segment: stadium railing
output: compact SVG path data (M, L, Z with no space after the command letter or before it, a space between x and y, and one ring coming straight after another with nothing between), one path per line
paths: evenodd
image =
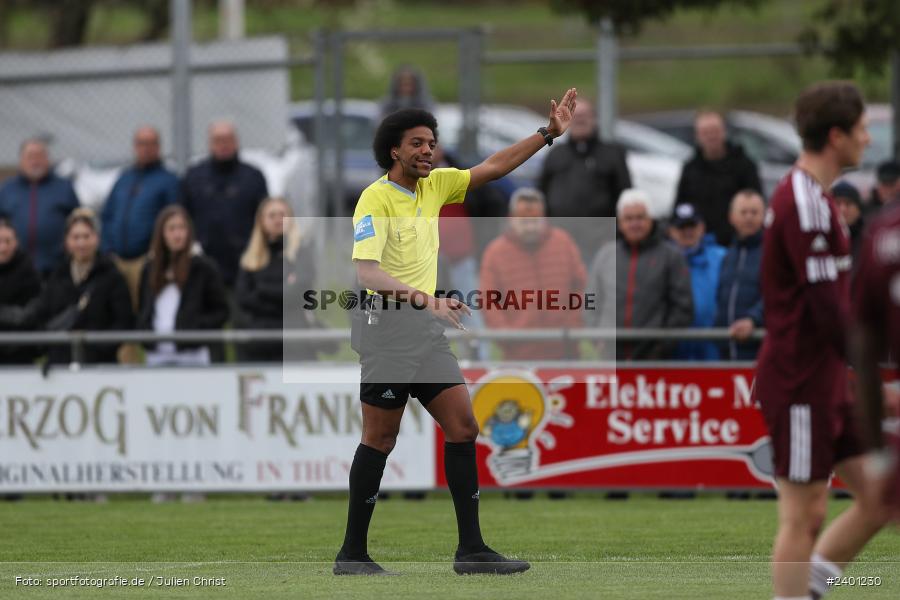
M70 346L73 362L81 362L84 346L99 344L147 343L172 342L247 344L261 342L306 342L349 341L351 330L344 328L329 329L265 330L236 329L214 330L185 330L167 333L142 330L41 332L0 332L0 346ZM448 339L462 341L605 341L609 340L628 341L652 341L656 340L679 341L727 341L731 339L727 328L620 329L608 328L547 328L543 329L511 330L483 329L466 331L450 330L446 332ZM764 331L758 330L752 333L752 338L759 340L764 337Z

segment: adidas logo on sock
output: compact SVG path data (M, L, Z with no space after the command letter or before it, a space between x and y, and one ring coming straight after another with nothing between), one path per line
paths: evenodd
M381 395L381 398L388 399L395 399L395 396L390 388Z
M472 499L477 500L481 499L480 498L480 490L478 490L473 496L472 494Z
M375 504L377 501L377 494L369 498L364 501L368 504Z

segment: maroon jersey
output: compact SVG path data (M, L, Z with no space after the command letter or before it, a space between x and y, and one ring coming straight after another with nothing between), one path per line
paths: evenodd
M850 246L848 233L833 200L807 171L794 167L780 182L773 194L767 211L760 276L767 333L758 360L760 374L778 381L768 381L786 392L797 389L822 370L845 368L844 342L849 315L849 288ZM838 396L846 401L846 393Z
M862 244L854 287L854 316L857 321L884 333L887 345L882 351L889 354L896 364L900 355L900 205L892 205L882 211L868 227ZM900 463L893 478L888 500L895 509L900 511ZM887 441L894 444L900 452L900 438Z
M855 319L885 333L888 346L881 351L887 351L895 360L900 356L900 205L885 208L868 227L861 247L854 291L854 313Z

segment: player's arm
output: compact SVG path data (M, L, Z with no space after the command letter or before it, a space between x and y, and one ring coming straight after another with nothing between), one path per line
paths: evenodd
M465 304L454 298L437 298L403 283L383 270L378 261L357 259L355 261L358 282L368 289L373 290L384 296L393 298L420 306L425 306L439 317L460 329L465 329L460 322L460 313L471 315L471 310Z
M888 340L884 325L886 321L886 302L889 297L889 291L886 287L887 277L880 269L873 250L873 236L870 230L863 240L854 289L854 325L851 336L851 351L855 372L858 405L861 415L863 434L871 450L866 463L866 472L870 481L868 500L864 497L869 509L876 513L882 509L881 500L891 472L898 459L897 454L885 444L882 427L884 412L883 386L879 370L879 362L884 355Z
M871 448L880 449L884 446L882 431L882 420L884 416L882 385L878 364L885 341L882 328L875 327L868 323L858 323L853 329L851 340L851 351L862 418L863 433Z
M473 189L491 181L498 179L508 174L522 164L541 149L546 143L543 136L538 132L492 155L481 163L470 169L471 174L468 189ZM558 104L555 100L551 100L549 116L549 123L547 127L548 134L555 138L561 136L568 128L575 108L577 93L575 88L569 88Z
M415 295L421 299L431 298L428 294L403 283L383 270L378 261L356 259L355 263L358 282L367 289L374 290L383 296L392 297L402 301L411 301Z
M854 289L854 321L851 336L851 356L854 369L859 403L862 415L864 437L875 450L883 447L882 420L884 416L882 382L878 366L887 344L884 325L884 300L889 296L878 274L874 259L872 235L866 235L860 250Z

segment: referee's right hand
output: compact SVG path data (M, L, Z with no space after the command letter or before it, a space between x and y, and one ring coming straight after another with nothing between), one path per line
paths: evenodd
M466 330L461 321L461 314L472 315L471 310L467 305L455 298L449 298L443 297L441 298L432 298L428 305L429 310L439 318L451 324L458 329Z

